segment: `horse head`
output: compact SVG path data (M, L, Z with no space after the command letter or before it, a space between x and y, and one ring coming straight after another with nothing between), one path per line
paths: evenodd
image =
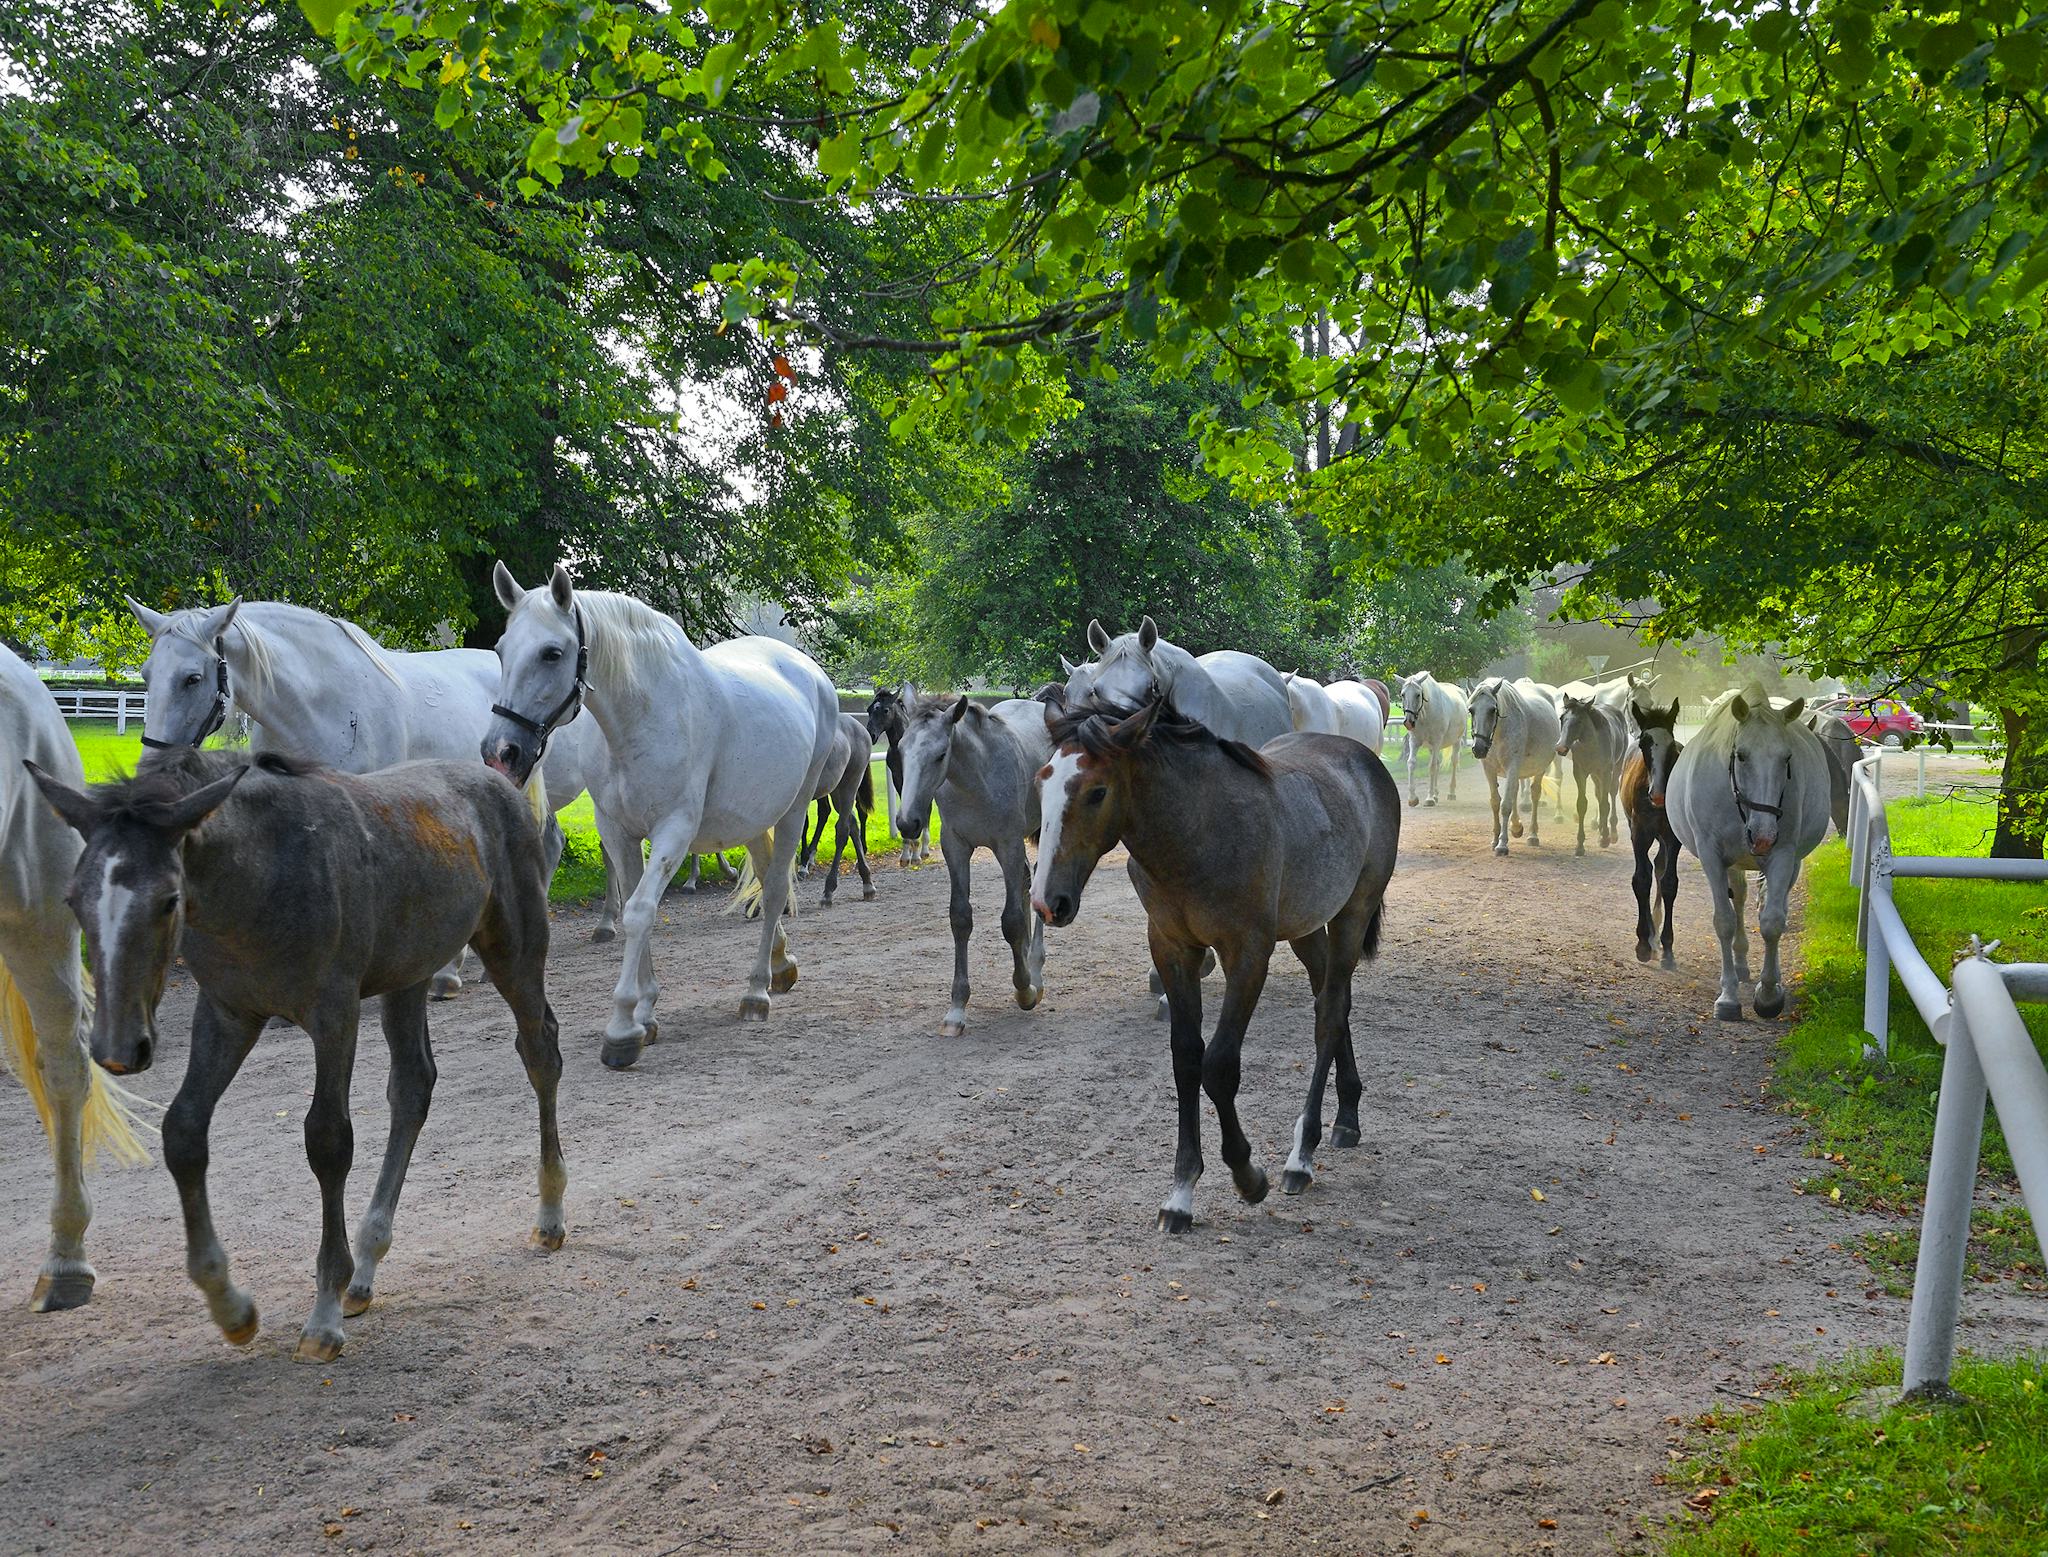
M1059 928L1072 923L1078 913L1082 894L1097 862L1122 836L1127 791L1123 759L1143 745L1166 702L1155 696L1134 712L1095 705L1080 707L1049 723L1057 745L1051 759L1039 772L1041 832L1032 881L1031 907L1045 923Z
M1783 710L1773 708L1767 696L1752 700L1738 692L1727 705L1736 723L1734 745L1729 758L1728 776L1737 811L1753 855L1761 861L1775 845L1793 769L1793 741L1788 732L1804 710L1804 699L1796 699Z
M955 733L964 720L985 720L986 712L964 695L950 698L943 694L916 695L913 687L905 688L912 698L908 704L900 747L902 770L898 824L905 839L914 842L921 837L932 806L948 775Z
M1683 747L1674 734L1680 703L1675 699L1664 709L1631 701L1630 714L1638 730L1637 744L1645 762L1648 781L1648 797L1652 806L1661 809L1665 806L1668 778Z
M1469 704L1473 756L1483 761L1491 750L1500 722L1500 705L1503 683L1497 676L1481 683L1473 691Z
M149 633L152 643L143 670L146 698L143 745L155 749L200 745L224 723L231 700L225 636L241 605L239 597L222 606L159 614L131 597L124 597L133 613Z
M589 648L583 619L567 569L557 563L547 584L531 590L522 589L501 559L493 570L494 591L509 615L496 649L501 665L499 692L480 748L484 762L522 787L541 758L552 730L580 714L587 684Z
M224 776L198 785L178 758L137 777L88 791L72 788L29 761L25 765L50 806L84 839L85 847L74 870L67 899L85 934L96 992L90 1046L93 1059L115 1075L148 1070L157 1046L156 1011L182 928L184 873L182 847L185 837L224 801L250 769L240 763Z
M1087 631L1088 643L1099 657L1092 668L1091 685L1083 693L1099 702L1135 709L1173 690L1163 682L1152 652L1160 640L1157 626L1149 615L1143 618L1138 631L1111 638L1099 621L1091 619ZM1075 690L1070 683L1070 697Z
M1556 748L1557 756L1568 755L1571 747L1581 736L1585 726L1593 720L1595 703L1592 698L1579 698L1567 693L1562 698L1559 739Z
M906 699L897 693L886 688L878 687L866 711L867 728L871 738L887 738L893 741L899 739L902 733Z

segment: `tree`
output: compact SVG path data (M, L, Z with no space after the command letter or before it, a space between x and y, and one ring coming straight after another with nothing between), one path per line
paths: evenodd
M1383 679L1427 669L1446 682L1476 676L1489 664L1527 645L1531 626L1529 613L1518 601L1502 607L1499 593L1454 560L1432 566L1397 569L1354 586L1348 614L1351 626L1345 653L1356 673Z

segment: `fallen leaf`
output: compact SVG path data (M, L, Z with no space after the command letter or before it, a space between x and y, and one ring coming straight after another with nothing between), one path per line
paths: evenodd
M1539 1529L1548 1530L1554 1530L1558 1528L1558 1522L1553 1518L1542 1518L1537 1521Z
M755 1310L765 1310L767 1306L765 1302L761 1301L753 1301L750 1306Z
M1530 1193L1532 1200L1540 1203L1545 1201L1547 1197L1541 1189L1532 1187Z
M1449 1365L1451 1361L1450 1356L1440 1353L1435 1355L1435 1362L1439 1365Z
M1404 1391L1407 1387L1406 1383L1401 1381L1389 1381L1386 1387L1396 1391Z
M1080 1442L1075 1442L1072 1446L1073 1450L1078 1453L1086 1453L1090 1452L1088 1444Z
M330 1522L323 1525L323 1533L331 1539L344 1533L345 1527L337 1522Z
M1278 1505L1283 1499L1285 1495L1284 1488L1276 1487L1265 1494L1263 1500L1266 1506L1270 1507Z

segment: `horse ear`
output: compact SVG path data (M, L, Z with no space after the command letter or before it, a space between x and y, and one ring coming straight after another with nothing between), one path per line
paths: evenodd
M1665 716L1675 729L1680 706L1680 700L1674 697Z
M32 761L24 760L24 766L48 803L63 821L82 836L89 836L99 816L99 805L87 792L73 788L50 774Z
M558 561L550 575L549 586L551 596L558 608L567 613L572 609L574 602L573 583L565 567Z
M251 769L243 765L226 776L165 805L158 814L155 826L179 835L194 828L223 803Z
M1044 707L1044 721L1049 734L1056 732L1057 725L1064 715L1064 709L1057 707L1052 702L1045 702Z
M201 621L199 635L205 641L211 642L220 639L232 623L239 609L242 600L237 596L226 605L213 610Z
M160 635L170 623L170 617L148 607L129 595L123 595L125 602L153 640Z
M1783 712L1783 718L1788 725L1797 720L1805 708L1805 698L1801 697L1794 700Z
M920 697L915 682L906 682L901 689L899 696L901 702L907 709L914 707Z
M1112 744L1122 749L1140 744L1149 734L1164 705L1164 698L1154 698L1133 713L1114 725L1108 733Z
M1099 621L1099 619L1091 618L1086 631L1086 640L1090 648L1099 655L1109 648L1111 639Z
M1141 620L1138 636L1141 649L1149 653L1159 640L1158 629L1152 618L1148 615Z
M1062 652L1059 657L1064 674L1070 677L1081 667L1068 659Z
M956 724L960 722L972 706L968 695L962 694L957 699L949 715L949 722Z
M1746 700L1739 691L1732 697L1730 706L1738 722L1746 722L1749 717L1750 709Z
M505 562L500 558L494 565L492 579L494 592L500 604L509 612L516 608L524 598L525 590L517 582Z

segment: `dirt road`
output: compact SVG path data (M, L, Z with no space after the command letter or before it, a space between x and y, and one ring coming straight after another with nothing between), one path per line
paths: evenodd
M1681 1420L1748 1392L1773 1366L1903 1337L1904 1315L1837 1246L1850 1224L1790 1188L1802 1173L1799 1132L1763 1096L1775 1024L1715 1025L1703 886L1687 865L1675 975L1634 963L1626 845L1574 859L1565 827L1496 861L1470 766L1461 805L1409 811L1382 956L1358 980L1366 1144L1323 1154L1309 1195L1243 1206L1213 1154L1189 1237L1154 1231L1174 1142L1169 1054L1145 992L1142 918L1121 871L1104 866L1074 927L1051 937L1045 1004L1028 1015L1010 1005L993 865L977 875L976 997L964 1041L937 1038L951 958L943 868L880 872L881 899L805 911L792 931L803 979L764 1027L735 1020L752 929L677 897L657 941L663 1037L632 1074L605 1072L595 1055L616 963L575 914L559 919L552 995L563 1019L570 1242L553 1257L530 1250L535 1130L505 1011L487 988L432 1010L441 1078L373 1308L329 1367L289 1360L309 1299L318 1205L299 1139L312 1068L302 1034L270 1032L221 1109L211 1166L218 1222L265 1327L245 1351L224 1345L185 1276L174 1190L161 1168L95 1175L98 1296L86 1311L36 1318L24 1306L43 1241L48 1166L20 1091L0 1092L0 1295L0 1549L68 1551L1109 1551L1595 1552L1634 1548L1678 1503L1657 1481ZM1310 1022L1304 976L1283 949L1247 1046L1244 1117L1276 1180L1305 1078ZM384 1129L382 1045L371 1015L358 1068L352 1212L366 1199ZM181 978L164 1003L165 1053L143 1088L167 1100L181 1074L193 992ZM1996 1309L1974 1343L2038 1315Z

